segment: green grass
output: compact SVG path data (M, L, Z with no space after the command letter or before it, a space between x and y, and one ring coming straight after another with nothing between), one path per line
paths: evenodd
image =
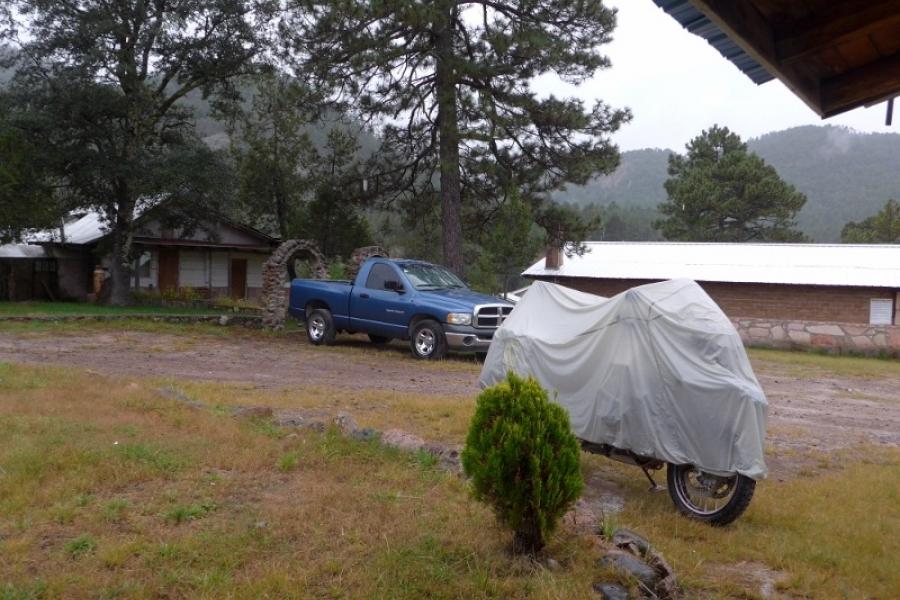
M896 359L830 355L812 352L751 348L748 352L753 362L772 363L786 369L793 375L802 377L808 375L811 369L823 374L840 376L864 378L900 378L900 360Z
M587 540L562 531L552 539L548 551L566 568L553 572L508 555L509 536L486 507L472 500L465 482L436 468L432 457L387 448L374 441L355 441L332 431L262 431L257 424L212 411L194 409L161 396L154 385L129 386L130 380L89 376L75 370L3 365L0 373L0 598L60 597L403 598L594 598L590 585L595 557ZM197 398L212 405L210 396L198 393Z
M747 512L728 528L714 528L690 521L674 514L668 494L646 492L646 482L630 468L590 458L591 469L598 469L625 489L626 510L615 518L619 525L640 531L658 548L672 565L684 585L714 597L733 597L733 582L721 577L720 567L744 563L762 564L784 575L777 588L793 597L831 599L877 598L887 600L895 598L900 586L900 571L896 567L896 558L900 552L900 451L896 448L869 448L871 458L830 469L816 475L789 480L760 482Z
M0 303L0 317L55 316L126 315L148 314L171 315L216 315L228 312L225 308L198 308L155 306L133 306L121 307L105 306L88 303L78 302L11 302L5 301Z
M472 397L422 397L388 391L299 388L266 391L249 386L90 376L77 370L0 364L0 598L74 597L481 598L596 598L589 586L598 575L592 541L561 528L547 550L561 565L555 572L508 555L509 536L486 507L472 500L467 482L439 470L432 455L391 450L374 441L359 442L332 432L290 431L231 417L230 410L198 410L158 393L165 384L210 407L248 404L350 411L363 426L404 428L429 439L460 443L474 406ZM900 586L900 449L851 448L844 457L822 454L822 466L798 478L760 483L747 513L728 528L713 528L679 517L666 494L651 494L639 469L582 454L583 469L615 485L626 500L624 513L598 516L605 533L626 526L649 538L673 566L688 598L762 598L762 593L745 581L743 565L758 564L782 575L777 588L789 597L894 599ZM782 368L890 379L896 375L892 361L754 351L754 359Z

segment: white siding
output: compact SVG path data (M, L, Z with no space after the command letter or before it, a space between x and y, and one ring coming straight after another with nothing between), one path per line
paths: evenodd
M265 260L264 256L257 254L246 255L248 263L247 264L247 287L262 287L262 266Z
M229 285L229 261L227 252L213 250L212 253L212 287L217 288L227 288Z
M179 283L180 287L207 287L208 283L207 252L204 250L179 250Z

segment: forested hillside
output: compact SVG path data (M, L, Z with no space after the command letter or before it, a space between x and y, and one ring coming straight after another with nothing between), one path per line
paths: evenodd
M780 175L807 196L808 200L798 219L800 228L816 242L838 242L842 228L848 221L859 221L879 211L889 198L900 199L900 134L865 134L834 126L804 126L768 134L748 141L749 147L777 169ZM600 178L588 186L576 187L559 194L556 198L584 206L595 202L605 206L614 202L621 207L654 207L666 198L662 185L665 180L668 150L646 149L622 153L621 166L613 175Z

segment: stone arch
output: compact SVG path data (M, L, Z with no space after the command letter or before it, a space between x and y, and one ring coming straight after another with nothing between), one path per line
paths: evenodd
M261 298L263 309L263 326L272 329L283 329L288 301L288 293L284 285L289 283L294 275L294 261L301 258L307 259L311 263L314 279L327 279L327 268L324 258L315 242L308 240L287 240L281 244L264 264L262 268L262 285Z
M347 277L354 280L361 266L365 260L374 257L381 257L388 258L389 254L386 249L380 246L374 245L355 249L351 255L347 269Z

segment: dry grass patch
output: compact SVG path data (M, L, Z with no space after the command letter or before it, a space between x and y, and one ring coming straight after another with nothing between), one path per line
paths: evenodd
M228 327L207 323L172 323L147 319L129 318L106 321L79 320L71 321L52 321L48 320L3 322L2 327L4 332L35 338L63 336L77 337L85 334L137 332L168 334L184 336L206 336L216 338L253 332L240 326Z
M564 567L554 572L511 558L505 549L509 539L485 508L470 499L464 482L437 469L426 457L385 448L376 443L351 441L336 434L274 430L260 422L237 420L218 411L197 410L160 396L154 385L103 378L66 370L0 365L0 583L0 597L120 597L225 598L291 597L302 598L591 598L592 557L584 540L563 532L553 540L549 551Z
M160 380L158 386L177 390L190 398L224 410L237 406L267 406L278 409L307 409L312 415L321 414L324 420L342 411L348 412L361 427L370 427L383 431L394 427L419 435L429 441L463 443L475 405L475 396L441 395L423 395L379 389L333 389L311 386L276 390L262 389L251 386L165 380Z

